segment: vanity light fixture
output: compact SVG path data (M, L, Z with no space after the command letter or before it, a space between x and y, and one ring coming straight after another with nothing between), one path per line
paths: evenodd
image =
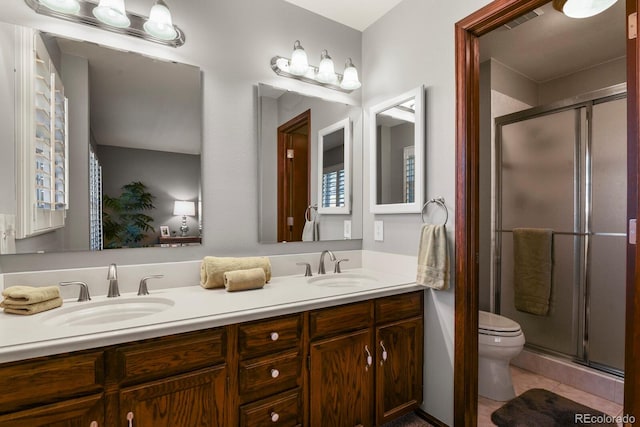
M361 84L358 78L358 73L350 57L347 59L343 75L336 73L333 61L326 50L322 50L319 68L308 64L307 56L298 39L294 44L294 49L290 59L278 56L273 57L271 61L271 66L274 72L281 76L292 78L306 82L349 93L361 87Z
M586 18L594 16L604 11L615 4L618 0L553 0L553 7L567 16L571 18Z
M164 0L156 0L150 11L149 18L125 10L124 0L101 0L97 3L86 0L25 0L26 4L38 13L76 23L84 24L121 34L125 34L168 46L178 47L184 44L185 36L181 29L173 24L171 14Z

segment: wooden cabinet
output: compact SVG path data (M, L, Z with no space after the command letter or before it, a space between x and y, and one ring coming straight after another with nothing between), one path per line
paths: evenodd
M12 413L4 415L0 415L0 426L6 427L105 427L104 418L104 407L102 394L80 398L67 400L57 403L35 407L37 408Z

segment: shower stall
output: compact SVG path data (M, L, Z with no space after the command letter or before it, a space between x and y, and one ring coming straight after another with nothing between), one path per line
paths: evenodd
M539 351L568 357L579 363L622 376L624 361L627 171L626 102L626 85L620 85L582 97L545 107L539 107L496 118L493 294L493 305L497 312L518 322L523 329L528 346ZM549 312L545 317L518 311L514 305L513 266L513 228L531 228L553 229L553 269Z

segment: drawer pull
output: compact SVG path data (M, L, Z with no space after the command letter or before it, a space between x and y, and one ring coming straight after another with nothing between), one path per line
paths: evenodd
M373 362L372 356L369 350L367 345L365 345L365 351L367 355L367 368L372 366L372 360Z
M133 422L134 416L133 412L128 412L126 416L126 418L128 421L128 427L133 427Z
M382 365L387 359L388 358L388 354L386 349L382 340L380 341L380 345L383 351L382 352L382 360L380 364Z
M271 377L275 379L276 378L280 375L280 373L278 369L271 369Z
M270 413L271 421L274 423L278 422L279 418L279 414L275 412Z
M89 427L99 427L99 425L97 421L93 421L91 422Z
M275 342L276 341L279 339L279 334L276 332L272 332L270 335L271 340Z

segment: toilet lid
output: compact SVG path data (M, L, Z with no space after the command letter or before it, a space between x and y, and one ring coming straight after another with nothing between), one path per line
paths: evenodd
M479 332L491 335L502 335L502 334L511 336L515 333L520 333L521 331L520 325L516 322L503 316L483 311L479 311Z

